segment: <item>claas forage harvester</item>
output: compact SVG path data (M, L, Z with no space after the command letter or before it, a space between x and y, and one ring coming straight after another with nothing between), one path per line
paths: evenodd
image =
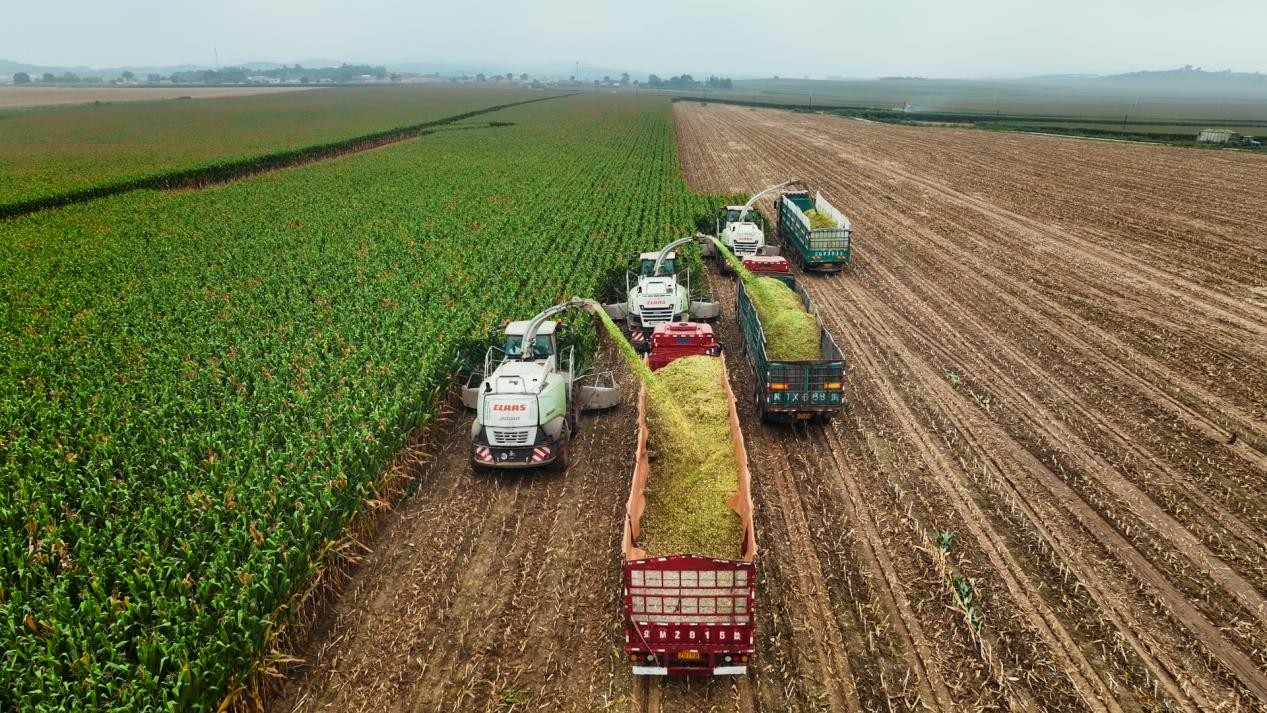
M463 404L477 411L471 430L471 460L474 467L519 468L553 465L559 470L567 467L572 436L577 432L581 411L611 408L620 402L620 394L609 374L586 374L579 364L569 328L551 317L572 309L601 310L601 305L588 299L576 299L548 308L529 320L509 322L494 336L497 344L487 349L482 372L472 372L462 391Z

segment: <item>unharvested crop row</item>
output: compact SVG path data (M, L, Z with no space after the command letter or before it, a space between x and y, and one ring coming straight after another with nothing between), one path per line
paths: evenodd
M623 255L689 231L718 199L689 194L678 173L668 104L658 100L573 98L502 111L516 126L493 132L455 132L282 174L188 194L130 194L0 224L0 514L0 679L0 708L30 710L213 708L238 691L267 647L292 595L306 588L348 516L379 498L375 481L409 432L427 421L461 351L501 318L524 316L564 296L593 293L601 276Z
M434 124L457 120L482 109L560 95L506 89L365 87L345 88L193 101L179 100L40 109L17 114L0 124L0 174L7 178L0 186L0 218L140 188L187 187L406 138Z

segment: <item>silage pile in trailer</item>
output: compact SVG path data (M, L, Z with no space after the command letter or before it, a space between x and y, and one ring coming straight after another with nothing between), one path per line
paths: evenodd
M835 228L839 227L838 223L831 217L826 214L822 213L815 209L810 209L804 212L809 221L811 229L831 228Z
M778 279L762 276L749 282L751 298L759 316L765 334L767 355L770 360L783 362L815 360L820 358L820 336L818 322L815 316L806 312L799 296L790 288Z
M694 356L678 359L655 372L654 378L661 388L653 392L648 400L649 449L653 459L645 493L647 507L641 519L639 544L650 556L689 553L724 559L740 558L743 533L740 518L726 502L739 489L738 470L731 439L728 398L723 386L723 365L718 357ZM686 429L673 426L679 415L689 423Z

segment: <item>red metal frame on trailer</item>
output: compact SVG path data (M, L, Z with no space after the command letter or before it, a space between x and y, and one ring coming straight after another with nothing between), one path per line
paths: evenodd
M636 675L721 675L746 673L748 661L755 648L753 612L756 592L755 567L752 562L713 559L692 555L674 555L626 562L624 566L624 602L627 615L625 630L625 652L630 658Z
M677 322L657 325L651 334L648 366L654 371L681 357L700 355L717 356L721 350L711 326L694 322Z

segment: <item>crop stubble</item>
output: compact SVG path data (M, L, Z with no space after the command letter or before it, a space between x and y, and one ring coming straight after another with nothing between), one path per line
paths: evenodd
M1267 314L1257 296L1267 278L1267 260L1253 241L1267 209L1262 157L949 130L913 129L764 110L680 103L676 108L683 169L696 190L750 191L794 174L825 192L856 221L858 263L842 276L807 278L809 290L850 359L849 415L824 433L810 432L819 456L834 461L823 486L862 524L898 525L873 543L900 567L864 569L871 590L896 592L877 606L895 623L908 608L917 630L954 631L955 610L922 606L930 593L952 604L951 595L914 577L923 554L927 569L971 580L983 622L973 657L939 637L935 655L921 650L916 635L894 639L922 686L918 694L928 705L945 708L946 700L930 695L929 681L945 680L958 707L1006 703L1068 710L1209 709L1226 702L1261 707L1267 699L1264 543L1264 473ZM929 539L942 530L955 536L944 563ZM970 688L963 672L976 667L986 686ZM907 545L898 532L903 527L924 544ZM959 620L958 636L977 636ZM859 679L863 700L875 692Z

